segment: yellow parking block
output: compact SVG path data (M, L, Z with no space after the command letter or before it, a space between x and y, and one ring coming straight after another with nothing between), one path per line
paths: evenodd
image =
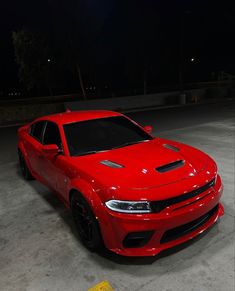
M115 291L111 286L108 281L103 281L93 287L88 289L88 291Z

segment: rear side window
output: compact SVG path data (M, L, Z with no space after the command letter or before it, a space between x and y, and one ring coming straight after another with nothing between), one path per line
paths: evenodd
M55 144L60 148L62 148L62 146L60 134L58 126L55 123L51 122L47 122L47 123L44 135L43 144L47 145L51 144Z
M42 142L43 130L44 130L45 122L46 121L41 121L34 123L31 127L30 131L30 135L36 139L40 142Z

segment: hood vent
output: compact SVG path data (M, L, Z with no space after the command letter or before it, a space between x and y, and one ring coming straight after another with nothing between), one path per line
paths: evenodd
M161 166L155 169L159 172L162 173L178 168L184 165L185 162L182 160L178 160L180 161L177 161Z
M113 168L123 168L124 166L108 160L104 160L100 161L100 163L106 166Z
M177 152L179 152L179 148L176 147L172 145L168 144L163 144L164 147L174 151Z

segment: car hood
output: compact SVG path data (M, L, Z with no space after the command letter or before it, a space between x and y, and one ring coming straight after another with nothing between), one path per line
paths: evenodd
M92 175L92 178L101 183L103 186L108 187L136 189L148 189L165 185L196 176L207 167L208 162L214 163L207 155L192 147L179 143L158 138L153 139L153 140L100 153L84 156L74 158L74 159L81 170L90 175Z

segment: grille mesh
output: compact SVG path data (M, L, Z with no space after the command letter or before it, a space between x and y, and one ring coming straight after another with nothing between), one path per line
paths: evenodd
M159 212L166 208L167 207L174 204L179 203L183 201L187 200L196 196L204 192L210 188L215 185L215 178L203 186L196 189L192 191L182 195L168 199L164 200L156 201L151 202L151 208L153 211L154 212Z

